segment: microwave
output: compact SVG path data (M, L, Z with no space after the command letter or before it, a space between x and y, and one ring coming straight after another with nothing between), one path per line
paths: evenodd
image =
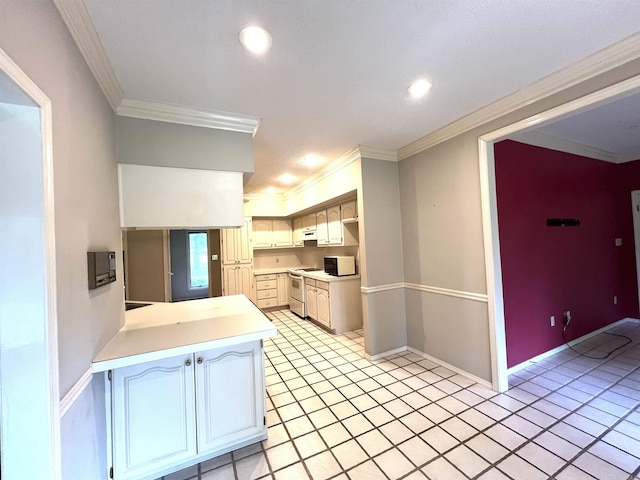
M355 258L352 256L324 256L324 269L325 273L335 276L351 275L355 274Z

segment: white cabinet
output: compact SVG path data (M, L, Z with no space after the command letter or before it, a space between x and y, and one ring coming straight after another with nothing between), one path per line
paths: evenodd
M310 213L300 218L302 219L301 220L303 233L304 232L316 230L317 226L317 224L316 213Z
M237 265L223 265L223 295L228 296L228 295L243 294L249 298L253 298L252 292L253 270L253 264L239 264Z
M250 343L196 353L195 381L196 389L197 446L199 454L225 449L246 439L258 436L266 429L264 414L264 395L262 353L259 342Z
M325 282L319 280L307 279L306 291L307 313L310 318L336 333L342 333L362 328L362 304L359 278L343 278L339 280Z
M316 212L317 234L317 246L328 245L329 243L328 220L327 217L327 209Z
M315 281L307 279L306 282L306 308L308 317L317 320L317 312L318 314L317 305L317 297L316 292Z
M256 294L257 306L260 308L266 308L289 305L289 278L288 273L280 273L278 274L260 274L255 276L256 284Z
M253 244L254 248L293 247L293 235L292 224L290 220L282 219L253 219Z
M341 220L344 222L352 222L358 220L357 209L357 204L356 200L351 200L340 205L341 211Z
M317 316L316 320L331 329L330 303L329 285L325 282L316 282L316 292L317 312Z
M221 240L222 238L222 264L227 265L243 263L253 263L252 232L252 221L251 217L245 217L243 227L236 229L222 229Z
M120 480L160 477L176 467L202 460L266 438L264 383L264 362L260 340L252 342L174 357L116 369L109 372L112 380L106 381L107 397L111 403L111 415L107 411L109 425L112 430L111 452L114 478Z
M303 240L302 221L302 217L298 217L293 219L292 223L293 231L293 247L300 247L304 246Z
M111 387L113 446L112 452L113 458L114 478L125 480L147 476L156 471L165 469L188 460L196 454L195 415L193 407L195 400L192 354L183 356L170 358L113 370Z
M328 240L329 245L343 245L342 227L342 223L340 209L340 205L337 205L327 208Z
M277 285L278 301L278 305L281 306L288 305L289 301L290 281L288 273L281 273L277 275Z

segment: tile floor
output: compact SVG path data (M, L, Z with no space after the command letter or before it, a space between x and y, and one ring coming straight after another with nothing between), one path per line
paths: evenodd
M408 351L373 362L363 359L363 339L361 330L341 335L331 335L285 310L267 313L280 332L278 336L265 342L269 439L168 476L163 480L249 480L261 478L278 480L371 479L484 479L562 479L640 479L640 324L623 324L610 332L628 335L634 342L605 360L593 360L566 350L510 376L510 390L500 395L462 376ZM596 356L623 343L619 337L601 334L575 347Z

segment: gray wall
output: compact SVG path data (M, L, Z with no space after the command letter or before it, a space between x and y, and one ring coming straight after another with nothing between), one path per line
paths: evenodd
M253 139L251 134L169 123L157 121L116 116L117 140L117 153L118 163L172 167L176 167L254 173Z
M403 282L404 275L403 270L402 231L399 200L398 165L394 162L390 162L363 158L361 162L362 180L361 208L359 210L361 283L363 287L373 287ZM404 299L403 289L393 289L379 292L371 292L363 294L363 312L365 327L365 340L366 352L370 355L374 355L407 345Z
M640 73L640 61L636 61L593 78L433 147L399 162L400 196L405 276L406 282L467 292L485 294L486 289L481 210L478 143L479 136L587 94ZM487 380L491 381L488 317L488 305L481 302L426 292L407 291L406 315L409 345Z
M89 368L93 357L117 331L124 322L122 270L121 260L117 264L118 282L88 292L86 251L91 250L121 250L115 153L115 130L113 113L74 43L53 3L48 0L1 0L0 5L0 46L51 100L53 116L53 147L57 281L60 393L63 397ZM100 439L77 436L74 429L63 429L63 455L79 452L70 445L92 445ZM104 414L91 408L77 422ZM65 478L87 478L65 470ZM65 417L65 421L74 423L77 419ZM90 478L101 478L97 472Z

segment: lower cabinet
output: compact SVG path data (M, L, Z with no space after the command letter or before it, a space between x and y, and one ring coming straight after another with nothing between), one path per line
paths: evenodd
M248 343L183 355L116 369L106 373L112 379L105 381L112 408L107 423L111 428L112 479L120 480L155 479L169 472L266 438L264 370L264 360L260 341Z
M255 275L256 294L257 306L263 309L273 307L284 306L289 304L289 278L288 273L279 273L277 274L259 274Z
M237 265L229 265L223 267L223 293L225 296L239 294L243 294L249 298L253 298L252 291L253 269L252 264L241 264Z
M342 333L362 328L362 307L360 287L360 283L359 279L344 279L326 282L319 280L307 279L306 293L307 316L336 333Z

